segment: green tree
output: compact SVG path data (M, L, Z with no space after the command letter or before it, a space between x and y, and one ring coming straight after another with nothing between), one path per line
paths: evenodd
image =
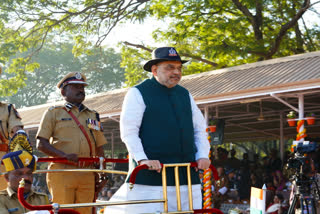
M90 53L86 52L94 47L99 47L111 30L120 22L126 19L134 19L140 15L135 13L143 10L144 0L103 0L105 1L97 0L9 0L7 1L0 1L0 28L1 32L0 39L0 63L6 67L5 74L1 74L0 87L0 96L9 96L17 92L17 90L25 85L25 81L28 73L39 67L39 64L31 59L44 47L46 40L51 40L51 35L60 36L72 35L74 40L73 53L75 56L79 56ZM9 57L15 56L14 59Z
M308 10L319 18L319 14L313 7L317 2L311 4L310 0L292 0L288 1L276 0L254 0L211 1L203 0L199 1L187 0L155 0L146 7L147 13L161 20L171 20L167 30L156 30L153 34L155 40L163 42L176 47L181 55L190 59L192 61L186 67L184 71L184 75L203 72L220 68L232 66L301 53L308 51L320 50L320 30L319 25L306 26L303 14ZM125 42L123 50L124 56L136 49L140 49L144 54L136 57L134 60L127 60L122 66L126 67L126 76L128 85L134 85L142 79L132 78L132 74L133 67L140 68L140 73L142 73L141 65L136 63L151 56L145 52L149 52L156 47L153 47Z
M38 68L36 68L34 72L26 74L26 86L20 89L17 93L12 96L4 97L8 102L13 103L18 107L36 105L46 103L50 99L61 99L60 95L57 91L56 85L59 80L60 79L69 72L81 71L86 75L88 84L87 90L87 94L93 94L121 87L125 79L124 76L124 69L120 68L121 57L120 54L116 54L113 49L95 49L91 50L92 54L75 57L72 53L73 44L67 43L53 43L46 46L32 59L42 65Z
M48 37L52 35L64 36L73 35L74 44L73 53L76 57L85 54L89 54L88 50L94 46L100 46L112 29L119 23L126 21L142 21L148 17L155 17L168 23L168 30L158 30L153 33L155 39L177 47L182 56L187 57L193 61L188 64L184 74L207 71L213 69L295 54L319 49L319 34L320 30L318 25L309 26L305 25L304 14L309 10L317 13L313 7L319 1L303 0L233 0L227 1L219 0L213 1L201 0L65 0L9 0L0 2L0 29L2 33L0 37L0 63L8 62L10 56L14 55L18 58L13 58L7 66L6 72L13 75L0 80L0 95L13 93L24 84L26 77L25 71L32 71L40 65L31 60L35 53L40 51ZM127 84L131 85L145 77L141 70L140 62L150 55L140 54L155 47L146 46L134 59L129 55L130 51L124 51L124 61L123 65L126 69ZM30 53L21 58L17 52L26 52ZM140 72L133 75L133 69Z
M120 67L121 61L122 59L120 53L116 53L114 49L110 48L106 49L99 48L95 48L92 50L92 54L88 55L84 55L80 58L81 64L81 71L86 74L87 79L89 86L87 87L89 94L94 94L120 88L124 85L125 79L125 69Z

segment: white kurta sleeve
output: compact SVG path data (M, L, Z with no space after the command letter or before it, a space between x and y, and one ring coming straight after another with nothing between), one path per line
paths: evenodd
M206 124L205 119L202 114L202 113L196 104L191 94L189 93L191 104L192 112L192 116L194 131L194 136L196 148L197 148L196 159L197 160L201 158L208 158L210 150L210 147L209 142L207 138L208 136L205 130L206 128Z
M120 118L120 126L121 140L125 143L129 153L130 153L137 162L144 159L148 159L143 149L141 141L139 137L139 131L146 106L145 105L141 94L137 88L133 87L128 91L126 95L122 106L122 110Z

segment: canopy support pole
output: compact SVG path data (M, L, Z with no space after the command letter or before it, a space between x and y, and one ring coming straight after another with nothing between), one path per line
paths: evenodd
M284 130L283 126L284 122L283 113L281 110L280 115L280 146L279 144L280 150L280 157L283 164L284 162Z
M207 127L208 126L209 118L209 110L208 106L205 106L204 109L204 116L206 123Z

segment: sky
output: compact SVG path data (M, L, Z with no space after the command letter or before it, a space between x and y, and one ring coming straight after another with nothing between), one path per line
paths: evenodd
M116 47L119 41L120 42L125 41L136 44L141 44L155 46L163 46L167 44L163 43L157 42L152 38L152 32L158 28L165 29L167 28L167 24L165 22L156 20L157 19L149 18L142 23L130 23L130 22L119 25L114 28L103 43L103 45L107 45L108 47L112 47L116 49L117 50L118 48Z

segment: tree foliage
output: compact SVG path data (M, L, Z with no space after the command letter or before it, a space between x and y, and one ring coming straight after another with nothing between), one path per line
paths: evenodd
M227 1L182 1L172 0L170 1L152 1L155 3L150 6L150 12L159 18L163 18L163 16L174 17L175 21L171 23L170 28L164 32L158 32L158 39L167 39L177 42L182 45L189 45L196 41L199 51L203 51L205 55L211 58L215 56L217 64L227 65L229 61L238 61L244 59L251 61L263 60L295 53L302 53L305 49L316 50L316 48L311 46L308 40L299 37L302 32L298 21L302 16L311 6L310 0L293 0L289 1L269 0L245 0L241 1L237 0ZM301 46L299 39L304 39L306 46ZM290 47L285 45L290 41ZM192 50L197 50L193 46ZM174 11L168 13L165 11ZM228 57L224 57L227 53Z
M184 74L197 73L215 69L291 55L320 49L320 30L319 25L306 25L304 14L307 12L319 15L312 7L319 1L313 4L308 0L291 0L287 1L277 0L243 0L221 1L223 0L211 1L203 0L199 1L189 0L156 0L151 2L147 8L148 14L162 20L170 21L167 30L156 30L153 34L156 41L160 41L176 47L181 55L191 59L191 63L187 64ZM125 43L126 49L131 49L142 48L151 50L155 48L150 46L145 47L138 44ZM132 68L136 60L134 60L125 65ZM127 84L132 85L136 83L132 79L127 81ZM150 57L150 53L144 56L140 60Z
M52 39L52 35L61 36L72 35L74 40L73 53L76 57L85 54L89 54L87 49L100 46L106 37L116 24L121 22L125 19L134 19L138 18L144 13L136 14L144 4L143 0L79 0L7 0L5 1L0 1L0 28L1 32L0 41L0 62L2 66L6 66L5 72L12 75L1 76L0 85L0 96L11 95L17 92L18 88L25 86L26 77L28 73L39 67L39 64L31 59L43 48L46 41ZM14 59L9 57L15 56Z
M113 49L97 49L89 50L93 53L90 55L84 55L80 57L75 57L72 53L73 44L68 43L54 43L46 45L46 46L32 59L41 65L40 67L35 69L34 72L26 74L26 85L22 88L13 96L4 97L8 102L13 103L18 107L36 105L45 103L49 99L62 99L56 87L57 82L69 72L75 72L79 71L85 74L87 78L88 86L86 89L87 94L96 94L96 93L110 90L121 87L124 82L124 69L120 68L121 57L120 54L116 54Z
M166 30L156 30L153 35L156 41L160 41L176 47L181 55L192 60L185 69L185 74L202 72L218 68L231 66L295 54L319 49L320 30L318 25L308 25L304 19L305 12L311 11L319 15L313 6L320 1L302 0L234 0L227 1L219 0L213 1L203 0L64 0L9 0L0 2L0 29L2 33L0 37L0 62L7 66L6 73L11 74L10 78L0 79L0 96L5 94L9 95L17 91L17 89L25 85L26 73L32 71L40 66L32 58L44 45L46 40L53 35L58 36L72 35L74 40L73 53L77 57L90 53L90 48L100 46L112 29L118 24L124 21L142 21L148 17L154 17L169 24ZM143 46L139 44L130 44L130 40L123 49L123 60L122 65L126 70L127 85L132 85L146 77L142 70L141 62L149 58L151 50L155 48L153 44ZM136 46L139 51L132 51ZM20 55L28 51L28 55ZM9 59L13 55L17 57Z

